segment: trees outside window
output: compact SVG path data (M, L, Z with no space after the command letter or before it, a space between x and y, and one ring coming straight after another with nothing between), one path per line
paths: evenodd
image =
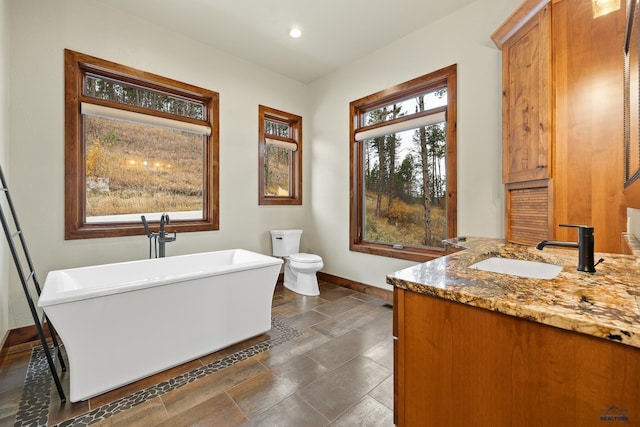
M159 220L161 213L170 213L172 228L177 231L216 230L218 225L218 93L76 52L65 50L65 176L65 239L71 239L144 234L140 216L144 215L151 222Z
M259 205L302 205L302 172L301 167L302 145L302 117L260 105L259 107Z
M351 209L350 250L386 256L421 261L441 255L444 251L442 240L456 235L456 65L448 67L352 102L350 106L351 124Z

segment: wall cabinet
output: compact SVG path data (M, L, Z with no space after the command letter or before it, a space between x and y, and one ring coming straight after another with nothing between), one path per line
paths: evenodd
M620 235L627 228L624 201L623 116L623 54L625 15L624 4L617 10L602 16L595 16L592 0L526 0L491 37L502 51L503 121L503 181L505 185L505 239L512 242L531 245L542 239L577 241L576 230L557 227L562 223L593 225L596 230L596 251L621 253Z
M508 183L537 180L549 177L551 145L549 126L551 122L551 100L550 85L551 55L550 36L551 32L550 5L546 5L502 44L503 100L502 122L503 130L503 182Z

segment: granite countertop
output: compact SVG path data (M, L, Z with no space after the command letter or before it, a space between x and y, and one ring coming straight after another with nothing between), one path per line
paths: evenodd
M387 275L387 284L418 293L450 300L541 323L606 339L640 348L640 261L632 255L596 253L595 260L604 259L596 268L596 272L592 274L576 271L578 254L576 249L564 249L549 247L539 251L534 247L508 243L499 239L469 237L464 241L450 240L446 243L461 251ZM468 268L472 264L494 256L563 265L563 269L555 278L548 280L526 278Z

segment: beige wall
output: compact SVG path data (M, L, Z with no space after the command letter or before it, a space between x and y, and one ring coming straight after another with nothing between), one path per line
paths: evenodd
M0 0L0 163L5 174L8 175L8 169L9 101L8 84L9 62L9 25L8 0ZM4 338L10 328L10 317L9 312L10 308L9 297L8 249L6 244L3 241L0 245L0 346Z
M270 253L269 228L303 227L302 250L319 254L325 259L325 272L386 289L385 275L413 263L348 251L349 191L348 105L350 101L453 63L458 63L458 211L459 234L495 237L503 234L503 197L500 176L500 54L488 37L518 4L520 0L482 0L369 55L311 85L304 85L146 22L87 0L17 0L10 2L11 36L9 77L13 94L8 112L0 115L10 121L11 175L12 191L41 281L53 269L146 258L148 249L146 237L134 237L64 241L64 173L63 48L68 48L220 92L220 173L220 231L178 234L178 240L166 247L169 255L238 247ZM263 104L304 116L303 207L258 207L257 203L257 104ZM9 329L32 323L16 278L11 277Z
M41 282L50 270L79 266L147 258L148 242L144 236L64 241L64 124L63 49L67 48L220 92L220 231L178 234L177 241L167 246L167 254L171 255L240 247L267 253L271 252L269 228L305 227L305 210L308 205L310 181L308 172L304 176L304 195L307 205L300 207L258 207L257 202L257 143L258 103L303 116L305 127L308 120L308 88L304 85L141 20L89 1L79 0L21 0L10 2L11 34L11 86L13 95L10 109L11 183L16 206ZM11 286L12 328L33 323L15 276ZM310 156L304 159L305 170L309 170Z
M458 64L458 133L457 143L458 171L458 234L503 238L503 187L501 183L501 55L489 36L519 4L521 0L478 0L467 7L365 57L311 85L311 131L313 159L311 213L313 234L310 249L322 255L327 269L334 275L390 289L385 283L385 275L413 263L349 251L349 102L449 65Z

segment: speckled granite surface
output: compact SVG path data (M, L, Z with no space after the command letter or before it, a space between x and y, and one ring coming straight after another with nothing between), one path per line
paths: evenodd
M387 275L387 283L396 287L479 307L564 329L587 334L640 348L640 262L635 256L616 254L595 253L595 260L605 258L593 274L576 271L578 256L576 249L564 249L548 247L541 251L532 247L507 243L500 239L470 238L464 241L450 240L450 245L464 250ZM532 279L471 269L470 265L493 256L543 262L564 265L558 276L550 280Z

